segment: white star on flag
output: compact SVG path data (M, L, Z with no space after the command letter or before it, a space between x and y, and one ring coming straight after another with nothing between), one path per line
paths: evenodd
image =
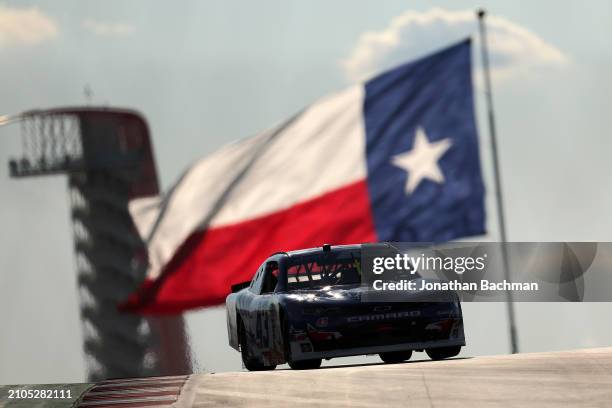
M392 157L392 164L408 172L405 188L407 194L412 193L418 186L422 180L426 178L438 183L444 183L444 176L438 164L439 159L442 157L452 144L449 138L430 143L426 134L422 127L418 127L416 132L412 149L406 152L396 155Z

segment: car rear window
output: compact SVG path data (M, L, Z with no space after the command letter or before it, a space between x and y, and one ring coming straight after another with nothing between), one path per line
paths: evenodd
M299 260L295 260L287 267L287 282L288 290L312 289L321 288L326 286L349 285L357 285L361 283L361 272L360 257L350 253L344 256L327 257L323 256L319 258L310 258Z

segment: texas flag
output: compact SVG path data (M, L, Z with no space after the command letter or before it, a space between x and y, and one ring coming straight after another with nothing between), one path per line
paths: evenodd
M322 245L385 241L438 242L484 233L484 190L481 175L472 86L470 41L466 40L424 58L395 68L368 81L323 98L280 125L262 133L227 146L193 164L164 196L129 203L134 221L148 248L149 270L145 284L123 304L123 309L147 313L175 313L191 308L223 304L232 284L250 280L259 265L272 253Z

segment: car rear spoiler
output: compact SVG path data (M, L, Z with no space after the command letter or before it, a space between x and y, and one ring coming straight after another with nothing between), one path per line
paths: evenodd
M245 281L247 282L242 282L231 286L231 292L234 293L238 292L243 289L249 287L251 282L249 281Z

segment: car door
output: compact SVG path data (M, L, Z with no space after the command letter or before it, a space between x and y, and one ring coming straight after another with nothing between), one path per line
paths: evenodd
M263 268L256 277L250 290L252 294L250 297L250 303L248 307L250 311L249 326L246 330L250 331L250 335L252 350L259 354L264 364L280 364L284 361L278 309L278 305L275 299L275 290L278 278L279 266L277 260L269 260L263 266Z

